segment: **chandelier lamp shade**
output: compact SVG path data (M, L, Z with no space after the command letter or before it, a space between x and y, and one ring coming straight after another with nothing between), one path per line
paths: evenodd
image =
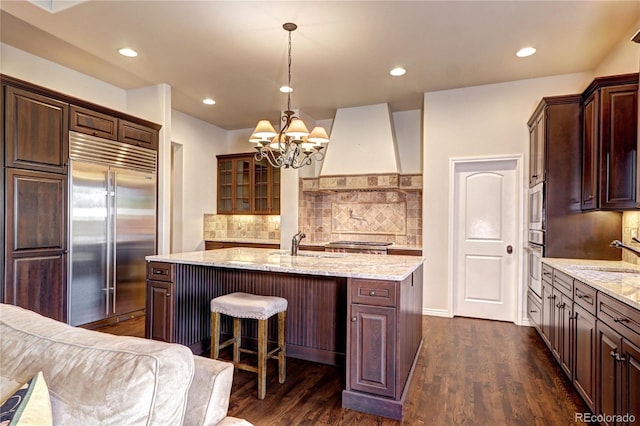
M255 157L257 161L267 160L271 166L278 168L292 168L296 169L307 165L311 165L313 161L321 161L324 157L323 151L325 144L329 142L329 138L325 129L321 127L314 127L310 133L303 121L295 113L291 108L291 33L297 29L297 25L293 23L286 23L282 26L288 33L288 72L287 109L281 119L282 123L280 131L278 133L269 121L264 119L259 121L248 142L254 143L257 151Z

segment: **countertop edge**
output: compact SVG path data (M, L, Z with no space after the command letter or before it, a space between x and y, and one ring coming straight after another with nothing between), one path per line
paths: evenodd
M625 268L636 269L640 270L640 266L622 261L609 261L595 260L575 259L553 258L543 258L542 262L567 274L573 278L584 283L609 296L637 310L640 310L640 302L633 300L626 296L606 287L599 283L594 281L588 277L579 274L567 267L567 265L584 265L588 264L620 266ZM637 290L640 292L640 285Z

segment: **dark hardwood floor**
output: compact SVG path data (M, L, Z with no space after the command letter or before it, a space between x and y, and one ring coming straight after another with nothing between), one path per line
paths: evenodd
M551 355L534 329L508 323L457 317L453 319L423 316L424 342L408 394L403 422L396 421L341 408L341 393L344 373L342 368L287 358L287 381L282 385L277 382L277 364L270 360L266 398L261 401L256 398L257 387L256 374L236 370L230 401L229 415L242 418L256 425L548 425L563 425L584 424L575 420L575 413L588 412L587 408ZM144 332L144 316L99 329L113 334L143 336Z

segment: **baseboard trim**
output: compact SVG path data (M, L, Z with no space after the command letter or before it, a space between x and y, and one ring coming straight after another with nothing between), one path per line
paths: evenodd
M447 310L435 309L427 308L423 308L422 313L423 315L432 316L443 317L450 318L452 317Z

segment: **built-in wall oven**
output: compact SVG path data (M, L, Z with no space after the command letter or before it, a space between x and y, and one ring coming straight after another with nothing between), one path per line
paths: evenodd
M544 246L543 247L544 235L544 231L538 230L529 230L529 241L527 253L528 253L528 278L527 276L528 286L537 296L540 299L542 295L542 265L541 261L543 256Z
M545 226L545 210L544 183L542 182L529 189L528 239L527 254L528 252L527 272L528 270L527 282L528 286L537 297L541 300L542 290L542 265L541 261L544 254Z

